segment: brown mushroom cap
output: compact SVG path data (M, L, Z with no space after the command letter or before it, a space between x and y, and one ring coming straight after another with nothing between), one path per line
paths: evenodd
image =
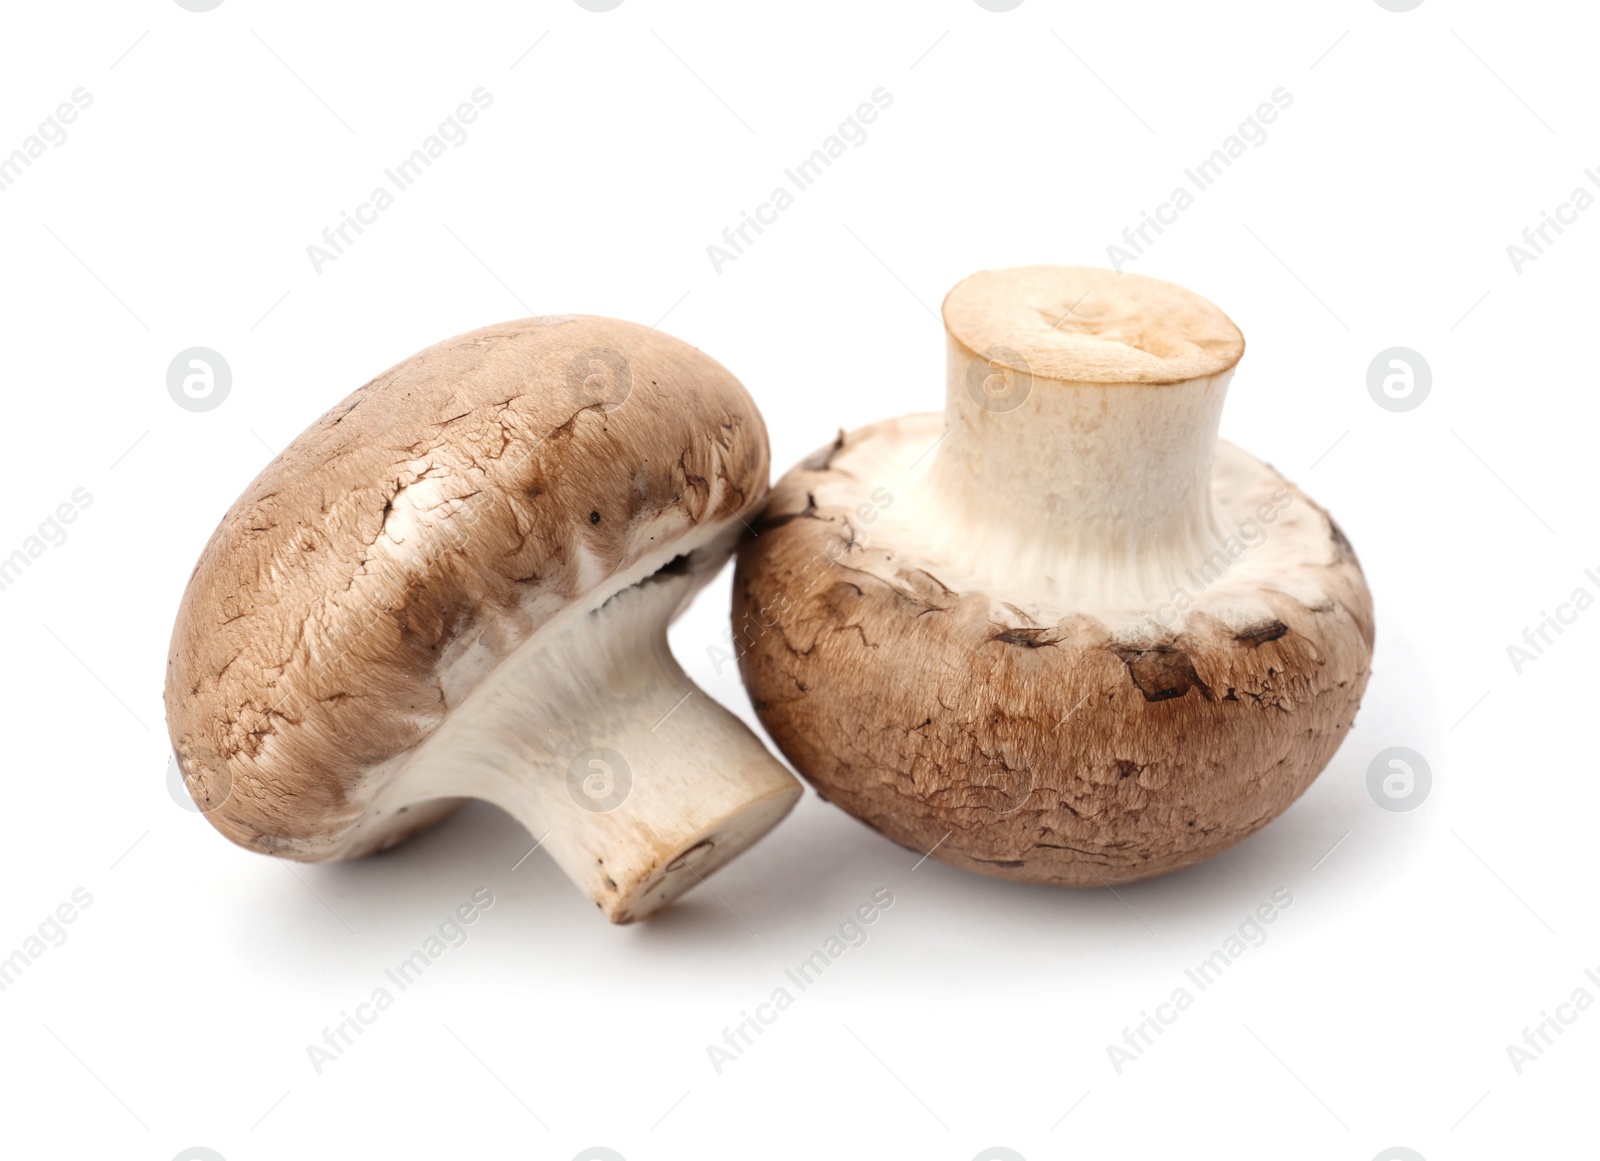
M387 782L464 701L497 683L496 669L559 617L583 616L653 575L670 580L678 606L720 566L743 519L764 497L768 472L767 433L742 384L713 359L658 331L606 318L567 316L528 319L480 329L424 350L376 378L325 414L264 470L224 516L193 572L173 630L165 695L170 734L188 788L221 832L253 850L307 860L349 857L396 843L442 816L454 800L403 802L382 818L373 815Z
M1162 522L1106 495L1117 434L1159 430L1167 398L1215 402L1243 341L1216 308L1167 311L1176 289L1152 280L1114 282L1113 307L1083 311L1112 330L1059 348L1035 321L1072 305L1085 279L1078 268L1025 268L969 278L945 303L953 354L947 415L906 416L845 434L782 477L737 559L733 620L742 674L767 733L820 794L903 846L982 873L1050 885L1093 886L1135 881L1195 863L1242 839L1284 810L1327 764L1353 719L1369 674L1373 629L1370 596L1350 545L1329 515L1267 465L1200 428L1204 474L1195 539L1178 538L1170 571L1142 536ZM968 404L964 359L998 363L993 348L1018 350L1033 378L1027 404L1007 414ZM1166 461L1156 448L1129 448L1125 479L1111 488L1125 499ZM1148 352L1163 351L1201 379L1166 387L1171 370L1150 365ZM1097 493L1105 505L1052 527L1051 515ZM977 281L985 287L982 331L966 294ZM1080 420L1076 430L1040 435L1061 414ZM1004 491L1031 472L1038 486L1026 497ZM1116 386L1083 383L1088 374L1117 374ZM1160 598L1142 595L1158 577Z

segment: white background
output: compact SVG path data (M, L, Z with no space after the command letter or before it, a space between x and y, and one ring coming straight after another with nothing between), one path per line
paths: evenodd
M1597 789L1591 736L1600 612L1587 612L1519 676L1505 650L1600 566L1591 508L1597 213L1586 213L1518 274L1505 248L1580 185L1596 154L1591 14L1585 6L1428 2L1406 14L1370 2L1088 5L1032 0L1005 14L966 1L762 6L630 0L602 15L563 0L441 4L231 0L202 15L161 0L7 6L0 42L0 153L16 147L80 85L94 103L0 198L6 473L0 556L18 548L77 487L94 501L0 598L7 768L0 957L21 946L77 887L94 901L0 998L0 1154L168 1159L197 1145L229 1159L497 1156L567 1159L600 1144L627 1158L885 1156L967 1160L997 1144L1024 1156L1372 1158L1400 1144L1433 1161L1590 1150L1600 1008L1587 1011L1519 1076L1505 1050L1600 968L1592 882ZM236 849L168 794L161 682L170 621L200 545L247 482L325 408L395 361L450 334L529 313L589 312L654 323L712 353L745 381L766 414L779 473L842 427L941 405L940 297L974 269L1040 262L1107 264L1106 248L1282 85L1294 104L1131 268L1200 290L1247 334L1223 434L1270 461L1334 512L1360 553L1378 608L1375 672L1355 728L1323 776L1278 822L1204 866L1117 893L1026 888L918 860L810 795L768 839L658 921L615 930L560 875L507 816L477 805L393 854L348 865L289 866ZM480 85L495 99L470 132L333 264L315 272L305 250ZM305 1049L479 888L495 905L342 1058L315 1074ZM893 107L737 261L716 273L705 249L881 85ZM879 887L895 898L870 933L719 1076L705 1051ZM1119 1076L1105 1050L1280 887L1294 902L1254 947ZM753 721L734 669L708 659L727 617L726 575L673 631L676 653L706 689ZM1394 344L1419 350L1433 370L1432 395L1406 414L1380 409L1365 389L1368 362ZM166 393L168 361L195 344L226 356L234 388L214 412L185 412ZM1433 792L1406 814L1380 809L1366 791L1367 763L1394 744L1427 757Z

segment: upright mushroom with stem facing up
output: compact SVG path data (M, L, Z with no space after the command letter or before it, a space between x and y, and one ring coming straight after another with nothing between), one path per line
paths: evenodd
M1192 292L1151 278L1084 267L1030 267L977 273L954 288L943 303L948 359L945 413L888 420L840 437L783 477L738 557L733 625L744 679L767 732L824 796L902 845L978 872L1040 883L1096 887L1145 878L1198 862L1245 837L1286 809L1328 763L1353 720L1368 677L1374 632L1370 595L1351 546L1329 515L1269 466L1216 437L1224 395L1245 341L1224 313Z
M167 669L166 710L175 754L190 792L222 833L253 850L303 860L344 859L389 847L428 827L466 798L486 798L515 816L611 921L627 922L648 916L753 843L793 807L801 786L739 720L694 687L667 650L666 625L723 564L768 487L767 434L753 401L726 368L676 339L628 322L571 315L523 320L465 334L414 355L342 401L277 457L229 510L200 557L177 615Z

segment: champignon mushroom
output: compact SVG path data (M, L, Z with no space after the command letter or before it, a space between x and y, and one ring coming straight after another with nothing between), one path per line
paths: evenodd
M1081 886L1123 883L1171 871L1215 854L1280 814L1327 764L1352 722L1368 676L1374 626L1368 590L1351 546L1329 515L1272 468L1216 436L1226 388L1245 342L1222 311L1188 290L1146 277L1075 267L1028 267L978 273L955 286L943 304L948 360L945 414L892 419L844 435L784 476L737 558L734 621L742 674L766 731L822 795L900 844L974 871L1031 882Z
M762 418L741 384L720 364L675 338L627 322L572 315L522 320L467 333L416 354L346 398L279 454L230 509L200 556L177 615L167 668L166 707L171 738L187 787L223 835L259 852L308 861L349 858L393 846L434 823L467 798L484 798L514 815L614 923L646 917L753 843L792 808L802 787L739 720L694 687L668 651L666 625L720 568L768 485L768 444Z

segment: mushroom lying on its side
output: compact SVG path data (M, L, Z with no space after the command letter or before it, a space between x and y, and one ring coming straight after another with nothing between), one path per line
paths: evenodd
M821 794L900 844L982 873L1041 883L1087 886L1133 881L1193 864L1240 840L1282 812L1327 764L1352 722L1367 680L1374 632L1370 598L1354 552L1331 517L1270 467L1216 437L1226 386L1245 344L1234 323L1204 298L1154 279L1085 268L1033 267L979 273L958 284L943 304L948 354L946 413L888 420L841 437L783 477L738 559L733 620L742 673L766 730Z
M768 485L767 434L753 401L727 369L682 342L632 323L576 316L529 319L475 331L424 350L372 381L322 417L264 470L226 515L199 559L176 619L167 671L166 706L171 739L189 791L225 836L256 851L303 860L350 858L401 843L472 796L496 803L521 822L613 922L645 918L759 838L795 804L801 787L741 722L693 687L666 647L666 625L721 566Z

